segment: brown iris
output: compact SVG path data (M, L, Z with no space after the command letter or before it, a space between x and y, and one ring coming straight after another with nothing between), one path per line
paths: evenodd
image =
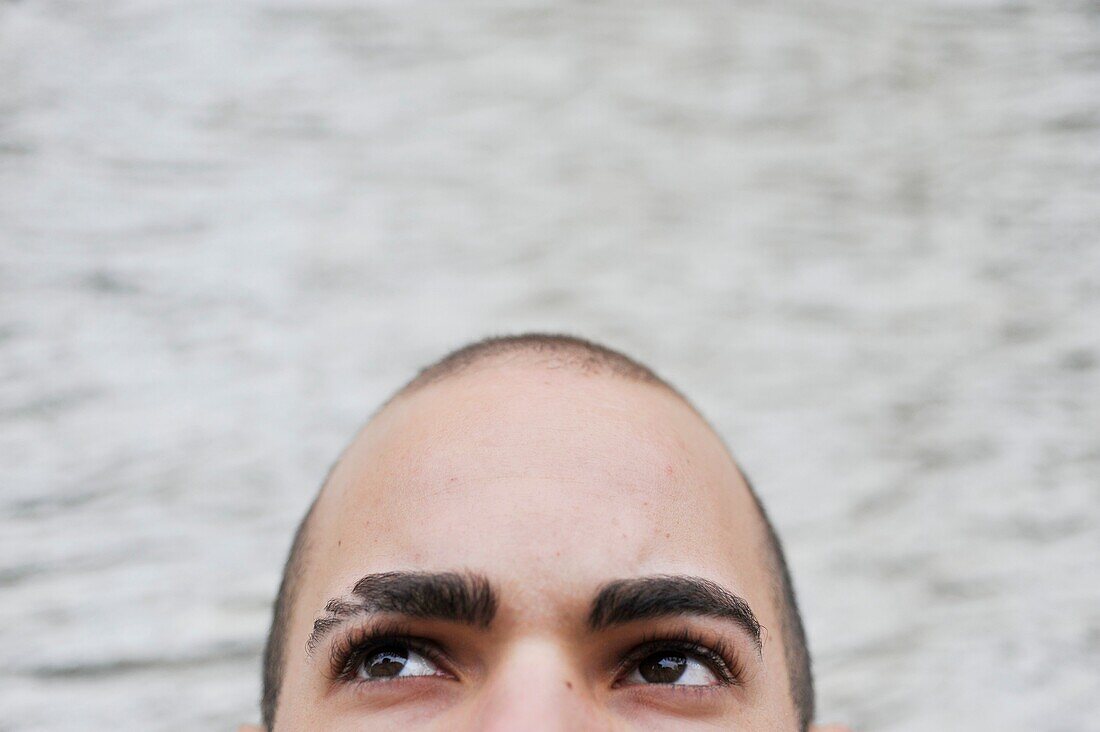
M681 678L687 667L687 657L681 654L666 652L660 652L648 656L639 663L638 670L640 675L646 682L656 684L672 684Z
M369 679L380 679L397 677L405 667L408 661L408 652L404 649L392 646L377 650L366 657L360 668L360 676Z

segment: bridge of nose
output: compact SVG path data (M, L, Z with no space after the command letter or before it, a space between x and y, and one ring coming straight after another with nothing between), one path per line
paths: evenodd
M546 637L516 640L505 651L484 680L470 718L470 729L487 730L529 730L533 732L556 732L560 730L610 730L614 727L604 712L598 698L599 690L593 686L598 683L578 662L564 645Z

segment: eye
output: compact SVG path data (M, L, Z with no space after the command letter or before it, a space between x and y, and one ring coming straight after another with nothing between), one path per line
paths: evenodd
M622 683L629 685L652 685L657 684L691 686L710 686L722 683L717 673L705 662L685 652L677 650L665 650L652 653L642 658L624 678Z
M422 654L407 646L394 643L381 646L377 646L365 652L354 673L357 678L364 681L380 681L406 677L429 676L440 676L444 675L437 665Z

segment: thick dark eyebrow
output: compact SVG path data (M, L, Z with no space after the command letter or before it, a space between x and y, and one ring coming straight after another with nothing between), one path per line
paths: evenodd
M733 621L750 635L759 651L761 647L761 625L747 602L714 582L703 578L674 575L659 575L613 581L603 586L594 599L588 619L589 629L596 630L642 620L670 616L692 615L723 618Z
M479 575L450 572L435 573L421 572L385 572L366 575L355 583L348 597L330 598L324 609L324 614L315 620L312 631L307 642L307 648L311 653L331 630L356 616L377 613L391 613L412 618L444 620L483 628L488 627L495 615L498 604L496 594L487 579Z

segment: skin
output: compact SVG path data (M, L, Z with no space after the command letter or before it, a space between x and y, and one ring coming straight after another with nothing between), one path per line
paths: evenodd
M285 675L276 716L275 729L530 730L714 729L789 730L797 729L764 544L764 530L745 483L719 438L689 406L665 389L611 375L548 367L533 360L513 357L485 363L396 399L365 427L342 457L316 506L302 583L290 616ZM363 575L389 571L472 572L487 577L500 599L496 615L486 629L447 621L365 615L330 633L311 654L306 641L329 598L344 596ZM610 580L670 574L706 578L748 601L765 632L759 651L746 631L728 619L687 615L649 619L595 632L585 624L594 594ZM329 665L333 641L350 628L370 628L397 620L410 634L436 642L447 651L439 675L384 680L333 680ZM688 631L707 643L724 643L744 667L741 683L697 686L628 683L617 664L643 640Z

